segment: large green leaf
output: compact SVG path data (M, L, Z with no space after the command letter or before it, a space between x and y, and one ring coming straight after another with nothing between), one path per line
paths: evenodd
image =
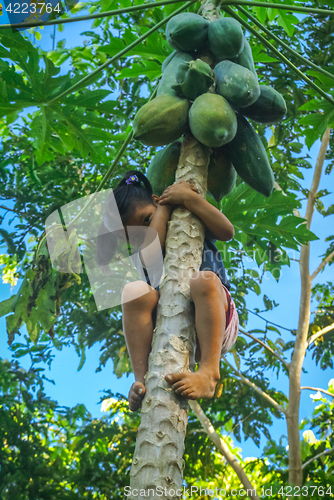
M39 323L40 319L40 311L33 308L29 316L26 321L26 325L29 336L36 346L40 335L41 328Z
M45 145L47 124L45 107L41 105L41 112L35 116L31 123L31 134L33 138L34 136L33 144L36 149L36 158L39 165L45 162L45 157L43 157L43 150Z
M0 303L0 317L9 314L10 312L14 312L12 310L12 306L15 299L15 295L12 295L10 298L1 302Z
M89 108L94 107L110 94L109 90L100 89L100 90L91 91L75 96L71 95L66 98L66 104L75 105L79 107Z
M32 308L32 313L33 317L38 317L44 331L48 333L54 323L56 319L56 306L55 297L56 291L53 281L49 280L45 287L40 290L38 296L36 300L36 307Z
M277 248L286 247L298 250L299 244L303 244L318 238L312 232L307 230L304 219L292 215L293 210L300 207L300 202L296 199L295 195L285 195L280 191L274 191L270 197L268 198L252 189L244 183L241 183L226 197L221 202L221 210L233 224L235 228L243 233L252 237L258 242L262 239L275 243ZM240 238L240 234L235 237Z
M161 65L153 61L144 61L135 63L130 67L123 69L120 73L118 77L119 79L128 78L136 78L140 76L145 76L151 80L155 80L161 76Z
M35 47L25 38L18 32L12 32L9 30L3 30L0 34L0 43L6 47L20 50L24 52L31 52L36 51Z

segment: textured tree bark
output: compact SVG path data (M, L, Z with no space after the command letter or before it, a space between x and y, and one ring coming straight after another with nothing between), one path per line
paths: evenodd
M302 466L301 451L299 429L299 414L301 387L300 381L301 377L301 372L306 352L310 315L310 306L312 281L310 276L309 267L309 257L310 249L309 244L302 246L300 256L301 293L299 315L299 320L294 350L290 366L289 375L289 403L287 411L287 424L289 448L289 483L298 486L302 485ZM320 180L323 164L328 146L331 129L327 128L323 136L320 149L316 163L312 184L309 193L305 218L307 221L307 228L310 228L314 208L315 200Z
M201 267L204 236L204 223L194 214L181 206L173 210L171 219L168 223L168 228L165 247L164 272L159 288L160 296L157 308L157 317L149 360L149 367L145 378L146 392L141 411L141 423L138 429L136 444L130 475L130 489L145 492L145 498L156 498L157 487L163 494L159 498L172 499L181 498L184 462L183 458L185 437L189 407L187 401L174 392L164 378L166 374L177 371L194 370L195 364L194 358L196 343L194 320L194 305L191 300L189 284L190 278ZM188 136L183 139L179 164L176 171L175 182L182 180L193 182L202 197L206 198L208 162L210 150L192 137ZM127 498L136 498L132 495Z

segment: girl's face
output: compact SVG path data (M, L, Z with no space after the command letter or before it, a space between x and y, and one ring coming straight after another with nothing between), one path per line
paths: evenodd
M150 224L155 213L157 209L157 202L158 201L154 200L155 205L150 204L144 205L146 206L139 205L135 212L128 220L125 226L124 226L127 237L129 240L129 234L127 230L127 226L144 226L148 227ZM131 238L131 242L137 249L143 241L145 236L146 232L139 227L138 228L130 230ZM119 238L126 242L126 238L122 230Z

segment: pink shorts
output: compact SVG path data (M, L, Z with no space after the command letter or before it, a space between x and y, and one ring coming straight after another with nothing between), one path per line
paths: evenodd
M224 337L222 343L221 355L225 354L232 348L236 341L238 336L239 327L239 323L238 314L235 305L227 288L222 284L223 287L226 293L227 300L228 304L228 309L226 312L226 325Z

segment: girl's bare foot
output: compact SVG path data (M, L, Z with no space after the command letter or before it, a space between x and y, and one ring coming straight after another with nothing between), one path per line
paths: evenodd
M220 378L211 371L204 369L200 369L196 372L185 372L179 373L177 372L169 374L165 376L166 381L170 384L175 392L185 398L195 400L204 398L205 399L209 399L214 396L215 388Z
M130 389L128 397L129 405L131 411L135 411L139 409L141 407L142 403L146 390L146 389L143 383L137 381L132 384L132 385Z

